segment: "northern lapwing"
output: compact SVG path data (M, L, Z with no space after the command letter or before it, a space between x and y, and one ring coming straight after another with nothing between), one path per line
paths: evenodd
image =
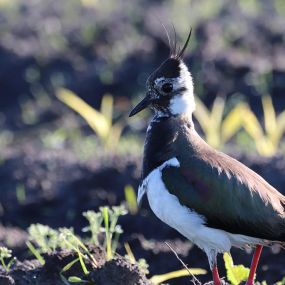
M221 285L217 264L217 253L230 252L231 247L244 248L250 246L255 248L248 279L246 285L253 285L257 266L263 246L276 242L280 243L285 242L285 197L269 184L259 175L235 159L214 149L205 142L195 130L192 117L195 107L192 76L182 59L191 35L191 30L181 51L177 51L173 48L170 56L147 79L147 92L145 98L131 111L130 116L134 115L149 106L154 112L154 116L148 127L145 140L142 175L142 181L138 190L138 203L140 203L144 194L147 194L150 207L158 218L175 229L205 252L207 256L215 285Z

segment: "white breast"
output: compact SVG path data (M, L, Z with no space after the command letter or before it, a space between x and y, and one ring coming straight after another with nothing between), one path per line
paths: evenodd
M238 235L228 233L222 230L207 227L205 224L205 218L194 211L180 204L180 203L177 197L169 193L162 180L161 171L168 166L180 167L179 163L176 158L172 158L151 172L144 180L139 190L139 196L146 192L151 209L159 219L175 229L192 242L205 251L209 258L210 258L220 252L229 252L232 245L238 247L242 247L248 244L254 244L261 243L259 239Z

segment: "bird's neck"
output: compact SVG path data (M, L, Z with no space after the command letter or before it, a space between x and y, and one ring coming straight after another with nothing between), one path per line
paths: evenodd
M176 94L170 101L169 108L171 114L176 115L191 114L191 118L195 109L194 90L193 80L192 77L185 64L182 63L180 66L181 70L180 71L180 75L177 79L177 83L175 83L179 86L183 86L184 87L180 94Z
M164 116L154 117L150 123L147 131L144 149L144 154L142 178L146 177L150 172L159 166L164 162L176 156L177 154L177 147L176 143L178 138L181 134L185 134L190 131L195 131L193 123L191 114L182 114L184 115L168 116Z
M195 108L195 102L193 92L190 90L188 90L183 93L175 96L170 100L169 109L169 110L172 115L191 115L191 119L192 117L192 113L194 112Z

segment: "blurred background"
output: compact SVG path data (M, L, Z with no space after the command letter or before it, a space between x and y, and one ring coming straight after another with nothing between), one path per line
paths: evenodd
M116 0L101 1L97 0L0 0L0 195L0 242L14 249L21 257L26 236L25 229L32 223L39 222L55 227L72 225L78 233L84 224L82 211L105 205L116 205L125 201L130 208L130 193L136 188L139 182L144 135L151 114L148 110L133 118L127 118L131 109L144 95L147 76L170 54L163 23L174 40L173 24L180 46L184 43L190 28L194 28L185 59L194 79L197 108L194 118L198 131L209 144L230 154L250 166L284 194L285 190L285 93L285 0L216 0L155 0ZM150 265L151 273L161 273L179 268L179 263L164 244L163 240L171 240L190 266L208 267L205 256L198 251L188 255L191 247L181 236L158 221L145 203L142 212L123 217L121 223L124 229L123 240L128 241L138 257L144 257ZM274 281L279 280L284 271L271 265L269 260L272 253L268 251L267 265L260 272L264 278Z

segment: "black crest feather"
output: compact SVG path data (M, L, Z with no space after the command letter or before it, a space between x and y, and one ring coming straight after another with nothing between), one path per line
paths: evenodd
M175 50L175 54L174 57L178 59L181 59L182 58L187 47L189 43L191 37L192 29L191 27L188 35L188 36L184 45L182 49L181 50L180 52L179 50L177 54Z
M185 43L181 50L181 48L177 46L177 36L175 28L173 24L172 25L174 37L173 42L170 38L169 33L164 24L162 23L161 23L165 31L168 40L170 51L170 55L168 55L172 58L178 59L182 59L185 51L189 43L191 37L192 29L191 27Z

